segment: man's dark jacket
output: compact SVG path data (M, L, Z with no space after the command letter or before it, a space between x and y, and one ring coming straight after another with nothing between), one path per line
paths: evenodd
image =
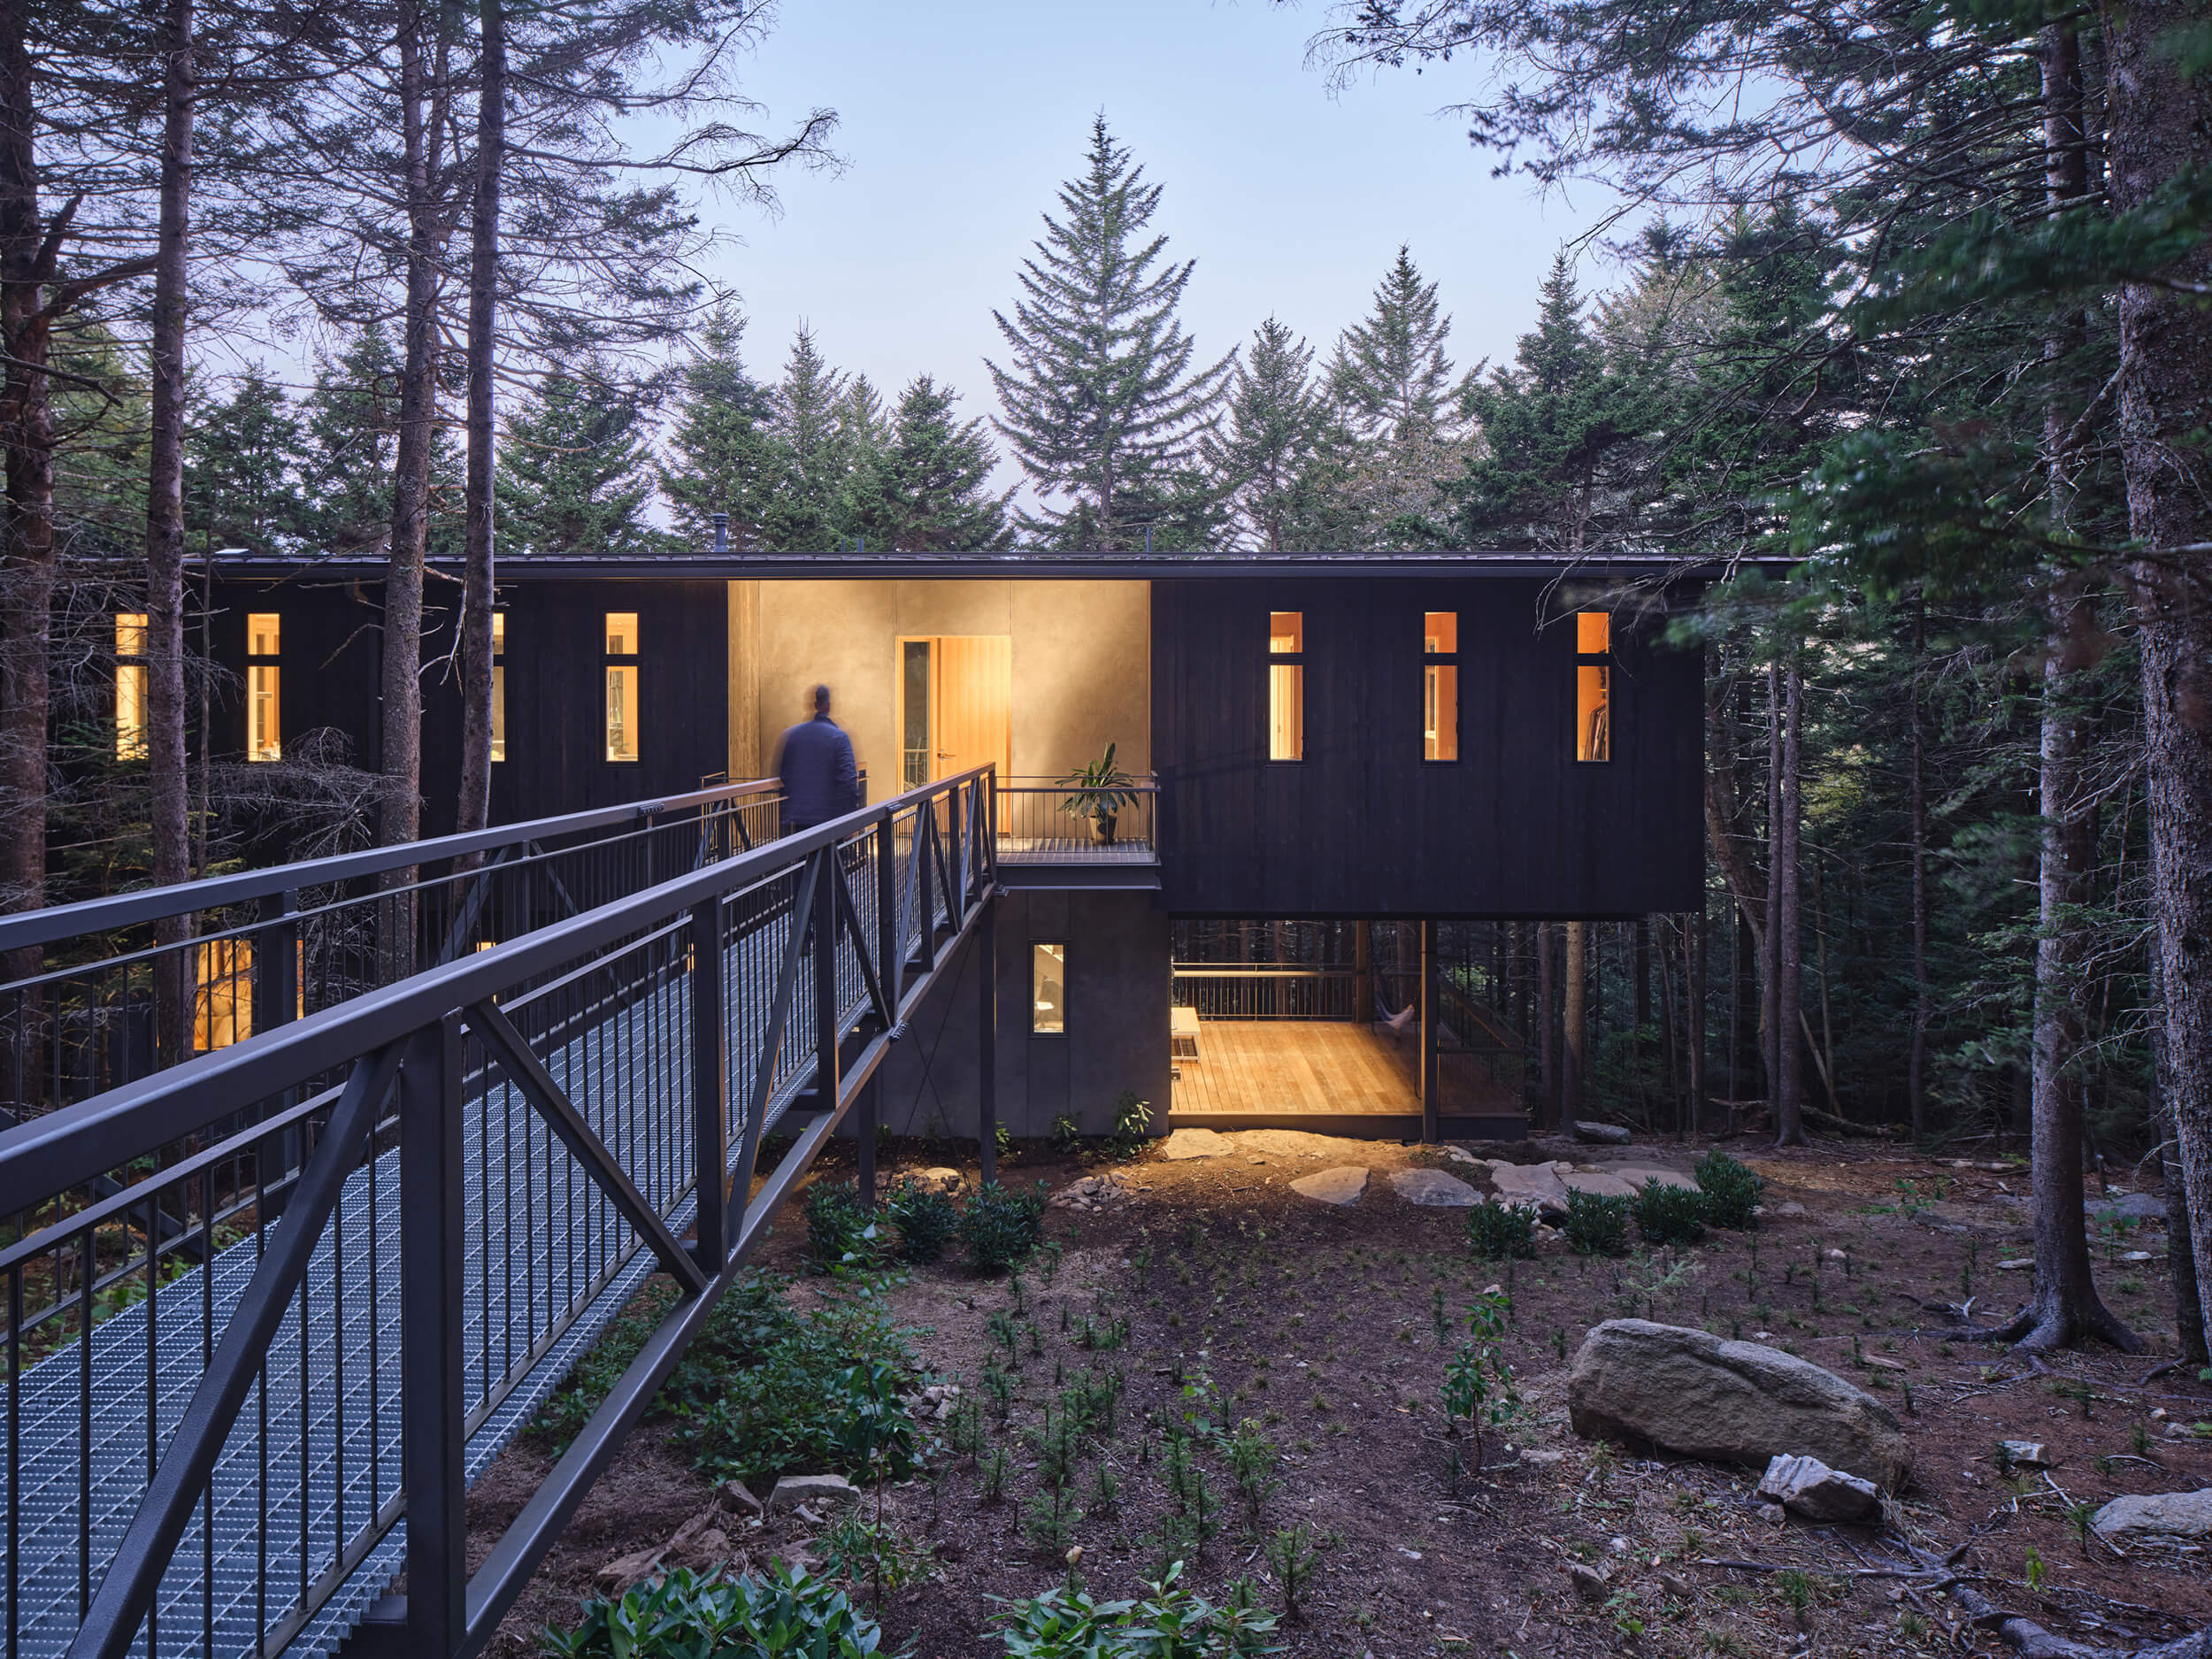
M800 826L818 825L856 809L861 803L855 754L849 736L826 714L788 728L781 739L780 780L786 798L782 814L788 824Z

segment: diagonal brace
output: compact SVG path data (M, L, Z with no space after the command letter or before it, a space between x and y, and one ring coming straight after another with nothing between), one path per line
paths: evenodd
M887 999L877 966L870 959L868 945L849 882L841 867L833 876L837 910L854 945L855 956L872 1003L886 1030L897 1023L896 1014Z
M274 1243L262 1255L180 1422L68 1650L69 1659L118 1659L130 1648L195 1508L320 1240L325 1226L365 1148L400 1064L404 1040L357 1060L274 1231Z
M693 1295L705 1289L710 1279L634 1183L497 1005L488 1000L472 1006L468 1021L473 1030L498 1056L522 1091L557 1137L607 1195L619 1213L659 1256L667 1271Z

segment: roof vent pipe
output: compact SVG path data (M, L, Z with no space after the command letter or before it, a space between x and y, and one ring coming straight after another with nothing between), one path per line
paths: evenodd
M711 516L713 530L713 553L718 556L726 555L727 550L727 535L728 516L726 512L716 511Z

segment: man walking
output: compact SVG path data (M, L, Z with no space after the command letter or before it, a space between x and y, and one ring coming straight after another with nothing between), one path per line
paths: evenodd
M782 819L785 834L808 829L857 809L861 803L856 758L850 740L830 717L831 692L827 685L818 685L813 691L813 718L788 727L780 741L779 772L783 795Z

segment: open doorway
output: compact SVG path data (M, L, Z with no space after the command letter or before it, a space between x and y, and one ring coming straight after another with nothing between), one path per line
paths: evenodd
M994 762L1002 780L1010 771L1011 639L1010 635L970 636L910 636L899 638L896 724L900 736L902 787L912 787Z

